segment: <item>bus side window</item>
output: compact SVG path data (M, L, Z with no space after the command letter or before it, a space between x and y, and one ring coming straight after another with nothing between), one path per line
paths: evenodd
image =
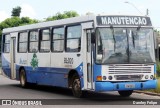
M28 33L26 32L21 32L20 34L19 32L18 39L19 37L18 42L18 51L19 53L23 53L27 52L27 47L28 37Z
M10 35L8 34L9 35L4 35L3 40L3 52L5 53L9 53L10 51Z
M78 26L71 26L67 27L67 33L66 48L66 52L80 52L81 48L81 36L82 32L81 34L82 30L80 25L76 25Z
M63 52L64 48L64 27L60 27L62 28L54 28L52 32L53 32L52 35L53 33L52 38L52 46L51 44L52 48L52 52Z
M29 36L29 41L30 39L29 44L29 52L32 52L30 53L34 52L33 53L38 52L38 39L39 41L38 34L38 30L33 30L35 31L30 31Z
M50 29L43 29L45 30L41 30L40 33L40 52L49 52L50 50Z

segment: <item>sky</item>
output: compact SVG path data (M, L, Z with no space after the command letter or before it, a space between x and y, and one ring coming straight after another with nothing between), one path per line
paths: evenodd
M160 29L160 0L0 0L0 22L6 19L7 18L11 17L11 12L14 7L19 6L22 8L21 17L25 16L36 19L41 20L43 20L48 17L51 16L55 15L57 12L72 11L70 10L75 11L80 15L84 15L89 12L92 13L96 14L94 15L103 14L103 15L106 14L106 15L110 14L114 15L113 14L141 15L146 15L146 11L148 8L149 12L149 16L151 17L152 23L155 28ZM129 2L127 3L124 2Z

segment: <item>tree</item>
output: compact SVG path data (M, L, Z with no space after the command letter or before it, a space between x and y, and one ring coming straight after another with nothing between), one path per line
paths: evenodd
M57 20L62 19L74 17L79 16L79 14L77 12L73 11L64 11L63 13L57 12L59 13L55 13L57 14L51 17L49 17L45 20L48 21Z
M4 21L0 23L0 44L1 42L2 30L5 28L13 27L22 26L20 25L25 25L29 24L38 23L38 20L32 19L31 19L28 17L21 17L23 18L15 17L10 17L12 18L8 18L4 20Z
M21 8L22 7L18 6L14 8L13 8L11 17L12 16L20 17L21 9Z
M31 24L36 23L38 23L38 20L32 19L31 19L28 17L21 17L23 18L15 17L10 17L12 18L8 18L4 20L4 21L0 23L0 37L1 39L2 31L4 28L15 27L23 25Z
M21 19L18 17L11 17L13 18L8 18L2 22L0 24L0 37L1 39L2 31L5 27L6 28L19 26L21 22Z
M32 24L40 22L39 21L35 19L31 19L28 17L22 17L21 20L21 24L19 25L23 25Z

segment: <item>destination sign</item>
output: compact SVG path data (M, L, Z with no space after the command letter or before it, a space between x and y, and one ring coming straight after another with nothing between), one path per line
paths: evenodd
M135 16L98 16L96 17L97 21L97 24L100 25L128 25L132 26L130 25L134 26L132 25L137 26L152 26L151 21L149 17Z

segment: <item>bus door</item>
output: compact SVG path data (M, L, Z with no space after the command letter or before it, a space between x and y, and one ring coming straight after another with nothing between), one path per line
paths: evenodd
M87 52L86 56L87 54L86 58L87 62L86 64L87 68L87 88L89 89L93 89L93 69L92 68L93 64L92 66L93 62L92 60L93 56L92 50L91 37L91 30L87 30L86 41L87 44L86 45L87 49L86 47L87 51L86 54Z
M92 68L93 64L92 59L93 57L92 50L91 46L92 48L91 39L91 33L93 26L92 27L93 23L94 22L89 22L91 23L87 23L83 24L83 28L85 28L83 36L83 71L84 85L84 89L87 90L92 90L94 89L93 82L93 73L92 69L93 70Z
M19 34L17 33L11 33L11 41L10 46L11 44L10 51L11 63L10 67L11 65L11 79L15 79L16 77L16 61L15 63L16 57L16 36Z

